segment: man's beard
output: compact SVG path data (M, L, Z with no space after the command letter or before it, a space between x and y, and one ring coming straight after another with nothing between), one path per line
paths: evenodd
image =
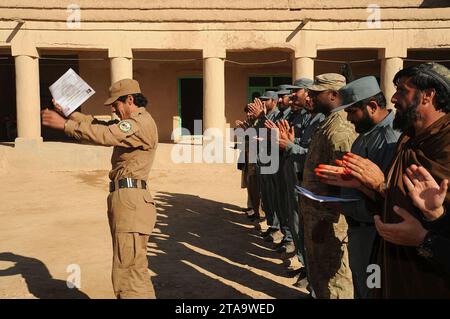
M284 110L288 108L288 106L286 106L283 102L279 102L281 103L278 103L278 107L280 110Z
M325 114L329 112L328 111L325 105L324 105L319 102L313 102L313 112L316 113L321 113Z
M300 109L305 107L306 102L305 100L301 100L297 98L298 99L293 100L293 104L296 108Z
M406 111L404 111L397 109L397 111L393 123L393 128L402 132L408 131L412 129L414 124L419 117L417 110L420 102L420 97L419 92L416 92L412 104L408 105Z
M358 123L354 123L356 133L365 133L367 132L375 126L375 123L373 119L371 118L370 117L368 112L366 108L363 109L364 115L364 116Z
M304 109L304 105L301 101L297 100L294 100L292 104L291 105L291 110L295 112L296 111L300 111L303 107Z

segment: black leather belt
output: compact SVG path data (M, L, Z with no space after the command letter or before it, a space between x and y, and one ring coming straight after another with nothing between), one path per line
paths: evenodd
M124 178L116 181L111 181L109 185L109 192L113 192L118 189L123 188L137 188L146 189L147 184L144 180L140 180L128 178Z

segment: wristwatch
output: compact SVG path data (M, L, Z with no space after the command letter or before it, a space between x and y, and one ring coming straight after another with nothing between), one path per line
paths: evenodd
M426 235L423 241L417 248L418 255L428 259L433 257L433 244L437 235L433 232L429 231Z

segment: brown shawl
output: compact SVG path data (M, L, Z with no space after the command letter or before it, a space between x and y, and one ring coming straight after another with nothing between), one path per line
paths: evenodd
M397 205L405 209L421 221L425 228L428 228L422 217L421 212L412 203L402 179L402 175L411 164L421 165L429 171L439 184L445 178L450 178L450 114L446 114L417 136L410 137L406 134L402 135L399 140L396 153L388 175L388 189L386 193L385 208L382 218L383 222L396 223L403 221L393 210L393 206ZM450 298L450 278L443 273L436 265L417 254L416 248L392 244L381 239L376 253L378 262L382 270L382 278L381 287L376 295L383 298ZM447 208L450 203L450 194L447 193L445 204ZM450 236L450 229L446 229L445 236Z

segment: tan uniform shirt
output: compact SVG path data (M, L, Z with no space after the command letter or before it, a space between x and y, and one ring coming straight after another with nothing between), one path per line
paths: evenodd
M136 179L147 180L154 158L158 142L158 136L157 127L151 115L142 107L132 114L131 118L117 123L113 121L109 122L103 122L95 120L92 116L77 113L72 116L73 120L68 120L65 127L65 133L77 139L82 139L98 145L109 146L114 146L113 152L111 160L112 168L109 174L110 180L116 180L127 177ZM129 123L129 125L123 125L123 123Z
M108 177L113 181L127 177L147 181L150 170L153 163L158 141L157 127L152 117L144 107L140 107L136 112L132 113L130 118L119 122L115 121L105 122L96 120L91 116L73 112L71 119L67 121L64 130L66 134L79 140L84 140L94 144L106 146L114 146L111 160L112 168ZM155 222L156 214L153 200L148 190L124 188L111 193L108 199L108 211L111 230L119 232L138 232L146 234L150 234Z

